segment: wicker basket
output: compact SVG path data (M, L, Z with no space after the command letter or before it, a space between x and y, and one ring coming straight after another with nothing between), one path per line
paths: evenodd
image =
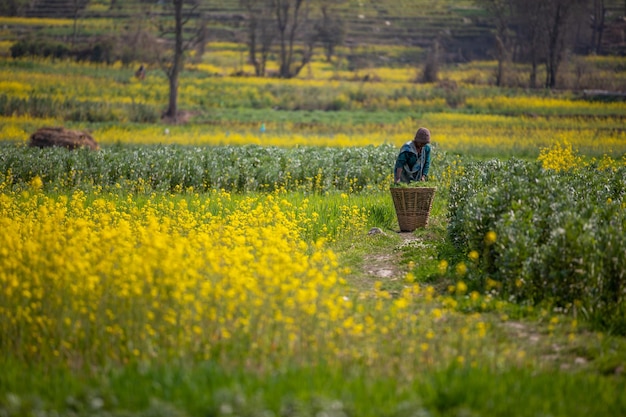
M420 227L426 227L436 190L436 187L392 187L390 188L401 232L411 232Z

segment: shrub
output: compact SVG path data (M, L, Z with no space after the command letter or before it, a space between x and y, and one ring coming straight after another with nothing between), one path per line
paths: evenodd
M73 58L79 61L87 61L110 64L115 61L115 42L110 39L101 39L90 45L84 45L71 47L63 43L47 40L26 38L13 44L10 49L12 58L33 57L39 57L59 59Z
M514 159L507 162L495 160L471 164L466 167L465 175L453 181L450 192L449 213L449 237L458 248L467 252L474 250L482 254L478 264L479 273L474 276L474 285L481 286L485 276L498 281L503 295L523 302L536 303L547 301L565 309L575 309L591 318L595 323L622 333L626 333L626 318L624 304L626 297L626 273L619 265L624 265L626 244L626 167L603 170L594 165L561 171L545 169L537 162L526 162ZM486 243L488 232L497 237Z
M25 39L26 40L21 40L12 45L10 49L12 58L18 58L28 56L34 57L37 56L42 57L65 58L71 55L71 50L64 44L53 41Z

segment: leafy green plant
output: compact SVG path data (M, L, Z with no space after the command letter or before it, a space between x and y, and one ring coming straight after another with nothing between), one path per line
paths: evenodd
M456 179L451 186L449 208L449 237L459 250L466 252L475 251L480 255L478 272L471 277L474 285L483 287L485 275L497 281L502 294L522 302L537 303L549 300L561 309L582 313L596 323L620 333L626 332L624 309L626 289L626 275L617 265L624 260L623 251L626 246L626 215L624 208L626 189L626 168L611 170L601 170L594 166L559 172L544 169L536 162L525 162L518 160L503 161L492 160L468 165L464 176Z

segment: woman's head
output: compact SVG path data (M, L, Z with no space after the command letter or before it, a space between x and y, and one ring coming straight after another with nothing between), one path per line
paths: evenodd
M427 128L421 127L417 130L413 142L417 145L424 145L430 143L430 132Z

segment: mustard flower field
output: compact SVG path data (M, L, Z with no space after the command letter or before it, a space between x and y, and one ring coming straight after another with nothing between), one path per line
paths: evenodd
M497 90L486 82L493 67L472 65L444 70L454 84L414 84L415 69L376 68L376 82L354 81L355 74L317 62L295 81L230 76L235 55L227 44L215 46L219 50L182 74L180 96L185 121L174 125L159 121L168 94L164 76L151 67L144 82L133 78L133 68L58 61L0 59L0 416L573 416L626 415L626 157L625 102L588 99L570 92ZM422 125L432 131L433 162L428 184L438 188L427 228L399 234L389 190L397 150ZM88 130L101 146L99 150L28 147L29 135L43 125Z
M623 101L595 99L579 93L518 90L500 91L487 83L494 67L471 64L444 73L448 83L418 84L414 82L416 69L408 68L373 69L377 82L354 81L354 74L317 61L310 71L293 80L230 76L235 70L230 45L217 45L205 62L193 65L182 75L179 100L189 123L166 128L157 123L167 101L168 93L166 78L158 68L149 68L147 78L141 81L134 78L134 68L59 61L28 61L1 59L0 64L0 131L3 140L25 142L33 131L42 126L57 125L88 129L99 143L222 145L256 144L266 146L326 146L337 147L391 144L397 146L409 139L418 121L435 132L433 139L443 150L497 157L519 155L536 157L540 149L565 140L584 153L599 157L605 154L618 157L625 152L623 125L626 105ZM621 68L624 59L614 58L612 62L589 61L600 69L608 67Z
M236 390L223 398L211 390L201 413L243 406L242 416L272 410L272 398L255 395L269 377L297 385L277 394L280 407L287 407L290 393L305 394L309 388L329 396L327 407L349 407L354 415L374 415L402 404L378 398L373 410L339 394L344 383L365 383L351 395L371 396L383 381L394 381L388 389L415 402L406 406L416 411L423 407L409 388L431 383L429 378L445 378L445 384L467 373L480 385L493 378L534 378L525 372L553 372L550 361L533 354L533 349L544 349L543 343L564 343L586 349L590 346L612 357L615 342L599 333L590 337L576 319L539 308L536 313L549 332L538 345L525 346L506 333L499 322L516 313L495 295L468 289L465 264L448 265L444 259L437 263L439 276L453 275L460 279L442 294L432 284L420 283L409 269L398 288L379 280L366 289L350 285L351 273L327 242L362 235L371 209L385 203L380 200L368 209L346 194L329 199L336 204L336 232L319 223L318 205L327 197L305 197L283 192L236 197L222 190L201 194L149 195L74 192L63 194L42 192L42 181L37 178L20 191L5 182L2 189L1 294L3 373L2 384L10 392L35 383L25 383L24 374L46 372L39 378L72 393L72 382L65 373L86 374L99 381L78 404L89 413L104 413L123 401L123 408L142 410L150 396L160 395L149 385L167 383L167 376L148 376L161 369L195 375L196 366L217 367L205 375L223 378L223 389ZM622 409L623 380L602 379L593 372L583 378L579 371L556 376L562 390L579 377L613 399L600 407L611 412ZM113 384L120 372L126 373L148 397L123 400L123 382L111 389L101 385L104 378ZM10 416L30 413L29 392L18 397L20 406L7 401L3 407ZM180 397L169 400L185 411L193 408ZM498 393L504 397L497 408L516 404L506 392ZM559 397L544 399L545 407L562 407ZM257 386L240 394L231 383ZM55 400L44 384L39 394L49 402ZM247 411L246 401L260 401ZM300 378L322 378L305 384ZM313 399L299 398L307 408ZM330 391L322 388L334 378Z

